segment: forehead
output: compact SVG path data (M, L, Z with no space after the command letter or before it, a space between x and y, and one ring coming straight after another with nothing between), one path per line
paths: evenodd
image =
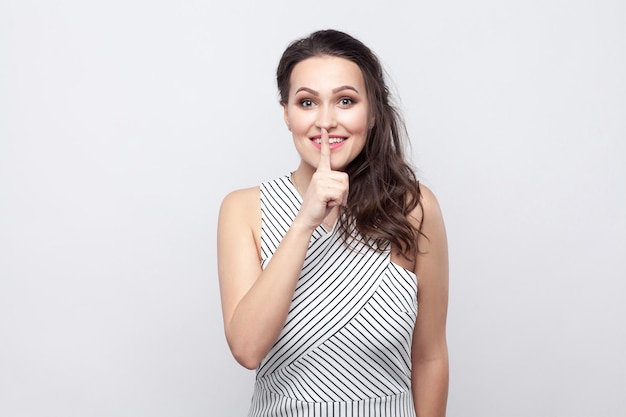
M325 90L331 90L340 86L351 86L357 89L361 94L365 94L365 88L363 75L361 70L358 65L348 59L331 56L316 56L304 60L295 65L290 76L290 92L294 92L301 87L307 87L322 92Z

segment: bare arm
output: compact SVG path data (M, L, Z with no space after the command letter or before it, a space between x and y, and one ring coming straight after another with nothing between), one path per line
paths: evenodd
M218 226L218 268L225 333L230 348L237 361L247 368L254 369L267 353L277 338L285 321L312 231L296 222L292 225L264 271L261 268L258 250L256 231L261 229L259 193L258 188L233 192L224 199L220 212Z
M346 204L348 183L347 174L330 170L330 152L328 134L324 129L320 162L307 190L301 209L264 270L260 267L259 246L261 223L259 189L255 188L236 191L225 197L220 210L218 225L218 269L225 334L233 356L240 364L249 369L256 368L269 351L279 335L286 319L293 295L302 267L312 232L336 205Z
M427 187L421 186L422 192L423 221L422 231L426 236L419 239L420 252L416 259L415 272L419 279L418 302L418 315L412 341L412 390L417 417L442 417L446 415L449 373L448 356L446 337L446 323L448 300L448 254L446 232L440 208L436 198Z

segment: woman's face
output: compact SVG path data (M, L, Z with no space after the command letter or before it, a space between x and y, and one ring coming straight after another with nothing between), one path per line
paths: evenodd
M331 169L342 170L360 153L365 144L369 128L369 116L367 94L362 73L358 65L344 58L325 56L307 58L299 63L293 68L290 78L290 86L288 103L284 105L284 115L287 125L292 132L294 143L303 163L315 170L319 162L322 127L328 131L331 151Z

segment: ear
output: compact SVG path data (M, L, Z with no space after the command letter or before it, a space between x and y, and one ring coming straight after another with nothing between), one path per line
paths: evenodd
M287 104L282 104L284 112L284 120L287 127L290 132L291 130L291 129L289 121L288 111Z

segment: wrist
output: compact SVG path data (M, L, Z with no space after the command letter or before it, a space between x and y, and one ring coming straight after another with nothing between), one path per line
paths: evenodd
M310 236L313 232L318 226L318 225L308 222L298 216L296 216L290 228L292 230L297 233L301 233L306 234Z

